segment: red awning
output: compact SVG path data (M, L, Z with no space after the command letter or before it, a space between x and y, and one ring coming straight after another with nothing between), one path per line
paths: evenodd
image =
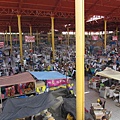
M22 83L35 82L35 80L29 72L23 72L25 73L21 73L16 75L9 76L5 77L7 76L3 77L0 77L0 87L13 85Z

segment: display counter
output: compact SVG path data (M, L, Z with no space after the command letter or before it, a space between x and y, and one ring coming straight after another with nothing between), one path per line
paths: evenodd
M90 112L94 119L97 120L101 120L101 118L105 115L103 111L101 110L103 110L102 106L98 103L92 103L91 106Z
M92 103L91 106L90 110L90 114L93 116L94 120L101 120L103 116L106 116L108 120L110 119L111 115L111 111L107 111L106 109L102 109L104 108L98 103Z

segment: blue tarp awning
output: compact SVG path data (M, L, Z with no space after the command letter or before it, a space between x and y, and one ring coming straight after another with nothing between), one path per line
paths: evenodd
M39 72L37 71L33 71L35 72L30 72L33 76L39 80L49 80L62 79L70 78L71 77L66 77L66 75L64 75L56 71L43 71Z

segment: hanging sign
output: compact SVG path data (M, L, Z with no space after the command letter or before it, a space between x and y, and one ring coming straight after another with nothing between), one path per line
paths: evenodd
M58 40L62 40L62 36L60 36L59 35Z
M93 35L92 38L92 40L98 40L98 36L97 35Z
M35 36L25 36L25 42L35 42Z
M18 38L13 38L13 41L18 41Z
M112 40L115 41L119 40L118 39L118 36L112 36Z
M58 79L54 80L47 80L47 85L50 87L59 87L57 86L68 84L69 80L68 82L68 79Z
M4 42L0 42L0 48L4 47Z

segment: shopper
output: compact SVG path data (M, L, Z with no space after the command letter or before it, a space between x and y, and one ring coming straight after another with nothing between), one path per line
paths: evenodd
M108 120L105 115L104 117L103 115L102 120Z

